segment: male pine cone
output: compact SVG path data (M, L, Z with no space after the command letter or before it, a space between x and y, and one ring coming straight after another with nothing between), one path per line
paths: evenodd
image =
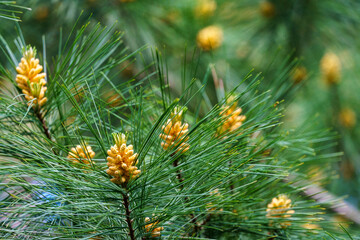
M67 157L76 163L80 163L81 162L87 164L93 163L92 159L94 158L95 154L96 153L92 150L91 146L83 145L85 146L78 145L75 147L71 148L70 152L69 152Z
M321 60L320 64L323 77L324 80L327 85L337 84L340 80L341 74L341 63L339 57L335 54L331 52L329 52L325 54Z
M189 145L186 141L190 138L185 135L188 133L188 129L189 125L186 123L182 123L183 113L183 111L178 107L177 106L171 114L171 118L167 120L167 121L162 127L163 132L164 133L160 134L160 138L164 141L161 144L164 150L171 149L169 148L176 147L176 152L180 152L179 151L183 153L189 150L190 146Z
M290 216L296 212L290 208L292 207L291 200L286 195L282 194L276 198L276 197L272 199L271 203L268 204L266 212L267 212L266 216L269 218L281 218L286 219L292 217ZM290 221L284 221L280 223L281 228L285 228L291 225ZM273 223L269 224L272 225L272 224Z
M22 56L21 61L16 69L18 74L17 73L16 80L18 86L22 91L29 105L32 103L34 108L41 107L46 103L47 99L45 96L46 89L47 90L45 78L46 74L42 73L43 67L39 63L39 59L35 58L36 56L36 48L28 47L23 53L23 58Z
M221 46L223 41L223 31L220 27L212 25L204 28L199 31L197 35L197 44L202 50L207 51L215 50Z
M113 183L121 185L126 184L132 179L133 179L139 175L141 171L135 166L137 163L137 158L138 154L133 152L133 145L126 145L126 138L124 134L120 133L113 133L113 137L115 141L115 145L110 148L107 152L108 153L107 162L108 168L106 172L113 177L111 180Z
M146 224L147 223L145 226L146 233L147 232L151 232L151 236L155 238L156 237L160 237L161 233L161 232L164 228L163 227L159 227L157 226L159 222L160 221L157 221L153 223L148 223L152 221L149 219L151 218L147 217L145 219Z
M218 134L220 135L225 133L226 132L231 133L235 131L242 126L243 122L247 119L245 115L240 115L242 111L242 108L237 108L237 106L238 102L236 101L234 96L230 96L227 100L225 105L222 108L222 112L221 110L220 115L224 120L222 124L218 129Z

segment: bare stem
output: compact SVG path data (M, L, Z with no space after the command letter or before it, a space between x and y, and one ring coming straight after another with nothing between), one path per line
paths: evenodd
M233 181L230 180L230 190L233 191L234 189L234 185ZM230 159L229 164L229 168L230 170L232 166L232 162Z
M52 141L52 139L50 133L50 132L47 126L44 118L40 111L40 109L36 109L38 110L35 110L36 117L39 119L42 125L43 131L47 138L51 141Z
M182 178L181 171L179 168L177 171L177 176L176 176L179 182L181 183L185 180ZM173 163L174 168L175 167L178 167L178 160L176 159ZM183 189L183 185L181 185L180 188Z
M123 203L125 208L126 216L126 221L128 225L129 231L129 235L131 239L131 240L135 240L134 229L133 229L131 217L130 218L131 210L129 208L129 199L127 193L124 193L123 196Z

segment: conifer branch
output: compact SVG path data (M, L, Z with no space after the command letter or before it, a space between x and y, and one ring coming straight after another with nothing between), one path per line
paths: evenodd
M321 204L330 203L330 207L333 211L346 218L352 221L358 225L360 225L360 213L358 209L344 201L338 199L334 194L330 193L323 188L310 182L305 182L305 180L299 181L301 182L291 183L296 187L302 187L303 190L303 194L313 199L317 202ZM295 180L295 176L290 175L285 181L288 182L292 182Z

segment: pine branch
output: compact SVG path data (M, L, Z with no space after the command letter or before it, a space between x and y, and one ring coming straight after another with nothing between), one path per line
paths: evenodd
M322 187L312 183L304 180L293 183L293 180L295 180L295 176L291 175L284 181L290 182L296 187L301 187L303 194L313 199L317 202L321 204L330 204L330 208L335 212L348 219L359 225L360 225L360 211L356 208L350 204L342 200L339 200L334 194L330 193Z

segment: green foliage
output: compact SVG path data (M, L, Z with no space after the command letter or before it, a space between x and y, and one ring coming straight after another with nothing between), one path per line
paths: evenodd
M329 236L327 232L342 234L330 226L323 207L332 202L320 204L302 195L304 175L298 173L302 164L330 157L316 154L327 147L332 138L318 132L292 131L283 131L281 125L283 108L277 101L289 93L289 88L284 86L276 91L265 91L259 74L249 74L233 88L225 89L215 88L218 98L211 101L205 88L216 76L215 68L210 64L205 72L197 72L192 66L184 65L181 95L170 92L171 80L166 71L166 63L158 51L153 52L154 62L148 64L145 56L150 49L143 48L132 52L123 45L121 35L113 28L85 25L79 28L75 25L67 38L60 39L57 57L46 54L47 44L42 45L43 61L47 75L47 102L43 107L40 115L28 104L15 82L15 68L21 57L21 49L26 45L22 34L15 40L17 50L3 40L1 49L7 61L0 66L0 74L6 82L1 90L0 115L0 154L1 158L0 175L1 196L0 227L1 237L8 239L49 238L72 239L89 239L99 237L106 239L147 239L152 237L151 231L157 227L163 227L160 237L170 239L235 239L267 239L273 237L280 239L317 239ZM137 167L141 172L138 177L123 185L114 184L106 172L108 151L114 143L111 136L115 132L127 133L128 143L134 145L134 151L139 154ZM174 145L187 142L191 148L185 152L177 151L177 146L163 150L159 136L175 108L187 109L183 122L190 123L189 132ZM291 209L296 211L291 216L270 219L266 216L267 203L280 194L286 194L292 201ZM236 131L219 133L218 129L229 120L223 114L224 108L233 104L240 106L246 119ZM67 156L71 148L85 143L97 153L91 164L71 161ZM146 67L131 78L124 76L122 64L127 61L139 62ZM319 229L311 230L302 226L310 222L318 224ZM279 75L288 76L289 68L285 66ZM145 222L145 217L151 217L150 222ZM149 228L148 223L156 224Z
M358 96L357 65L359 6L358 1L248 0L240 1L218 0L210 15L200 15L201 0L163 1L138 0L126 2L113 0L107 2L92 0L67 1L55 0L19 0L17 4L33 7L21 16L21 26L11 21L2 21L0 41L0 76L2 80L0 106L0 239L41 239L45 238L80 239L84 238L125 239L151 238L148 224L157 223L153 228L162 227L161 238L259 239L302 239L350 239L356 236L342 220L334 220L331 211L343 210L343 202L332 195L324 201L317 196L328 193L317 185L341 194L350 193L350 200L356 204L359 198L358 179L358 128L356 122ZM29 106L15 80L17 66L21 58L21 50L28 44L37 48L47 79L46 104L38 111ZM128 143L139 153L137 168L142 172L128 184L116 185L110 181L111 176L106 173L108 151L113 144L112 133L126 133ZM182 123L189 123L189 130L184 139L178 139L178 144L189 144L190 149L184 153L162 148L160 135L175 109L187 110ZM328 51L336 52L342 64L341 82L330 87L322 85L319 64L322 57ZM196 49L198 31L210 25L220 26L224 34L224 41L218 49L206 52ZM280 194L286 194L291 200L293 214L288 218L269 219L266 215L267 204ZM247 118L236 131L222 133L220 128L228 119L222 115L225 105L235 103ZM97 153L90 165L68 159L69 150L78 145L89 146ZM8 1L0 1L0 16L19 21L17 10L24 9ZM355 110L346 125L340 117L344 109ZM296 81L294 74L297 68L305 68L305 74ZM144 44L156 45L160 50L150 51ZM318 130L331 128L337 131L339 136L329 131ZM97 21L112 26L104 29ZM341 178L333 181L340 174Z
M23 9L27 10L31 10L32 9L22 6L16 4L16 1L0 1L0 18L7 19L5 20L21 21L19 16L16 16L16 14L21 14Z

